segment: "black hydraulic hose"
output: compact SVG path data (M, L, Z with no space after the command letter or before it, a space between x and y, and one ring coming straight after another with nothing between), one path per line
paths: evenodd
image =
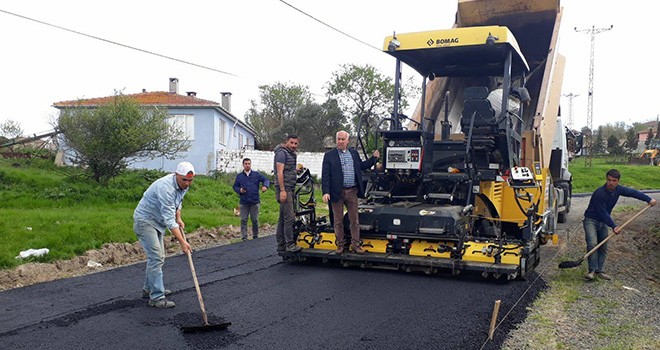
M367 157L367 153L362 140L361 133L361 128L362 120L365 116L363 115L362 114L358 120L357 129L357 136L358 142L361 148L365 157L366 159Z
M469 179L468 186L469 184L468 192L466 196L466 206L470 204L471 200L472 188L474 177L473 171L473 164L469 164L472 160L470 156L470 152L471 148L474 120L476 116L476 111L474 111L470 119L470 123L467 141L466 143L465 162L466 170L468 170L468 175Z

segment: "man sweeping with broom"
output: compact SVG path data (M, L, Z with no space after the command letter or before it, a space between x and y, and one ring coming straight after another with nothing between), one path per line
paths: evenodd
M615 234L620 233L621 227L616 225L611 216L612 209L616 204L620 196L631 197L647 202L651 206L656 205L656 200L641 192L634 189L619 185L620 173L617 169L611 169L606 174L606 183L594 191L592 195L588 206L584 214L584 219L583 223L588 253L600 243L608 237L608 227L612 228ZM611 280L611 276L605 273L603 269L607 254L607 243L604 243L596 252L588 256L588 272L585 276L585 280L594 280L597 276L605 280Z
M194 178L195 172L193 165L188 162L180 162L174 174L167 175L157 180L144 192L143 196L134 212L134 231L145 252L147 258L145 282L143 288L143 298L149 298L148 305L157 308L169 308L174 307L175 303L166 299L166 295L172 293L164 288L162 267L164 263L165 255L164 236L167 228L180 243L182 251L189 252L191 248L181 231L185 226L181 218L181 205L184 197Z

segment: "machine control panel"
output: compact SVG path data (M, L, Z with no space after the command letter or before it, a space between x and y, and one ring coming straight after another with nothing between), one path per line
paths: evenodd
M416 170L420 168L421 160L421 147L388 147L386 150L386 169L414 169Z
M512 168L511 171L511 176L514 181L531 181L535 180L529 168L516 166L516 167Z

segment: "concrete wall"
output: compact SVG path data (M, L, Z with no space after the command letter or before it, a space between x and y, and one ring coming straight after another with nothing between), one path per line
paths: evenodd
M223 172L237 172L242 171L242 159L246 158L250 158L252 162L252 169L256 170L266 175L273 175L274 159L274 152L270 151L250 150L220 150L218 154L217 170ZM323 154L322 152L298 152L297 158L298 163L310 169L311 174L320 178L321 174Z

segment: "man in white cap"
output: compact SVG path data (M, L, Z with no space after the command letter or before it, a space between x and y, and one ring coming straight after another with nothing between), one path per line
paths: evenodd
M149 298L148 305L158 308L169 308L174 307L175 303L166 299L166 295L171 294L164 287L162 267L164 263L165 256L164 235L167 228L176 237L184 253L192 250L182 233L185 225L181 218L181 205L184 197L194 178L195 172L193 165L188 162L180 162L174 174L169 174L153 182L145 192L134 212L134 231L147 256L146 276L143 288L143 298Z

